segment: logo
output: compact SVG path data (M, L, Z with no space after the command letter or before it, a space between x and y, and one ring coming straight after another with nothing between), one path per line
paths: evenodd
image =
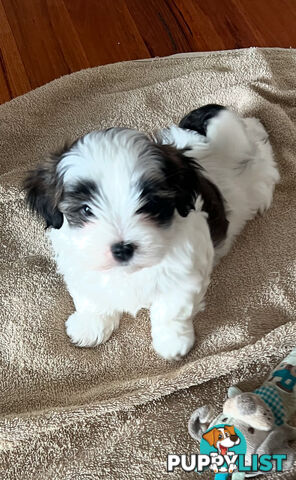
M239 455L245 456L247 448L247 445L244 437L238 429L237 429L232 425L219 424L212 428L202 435L202 438L200 444L200 453L211 458L209 468L215 473L233 473L237 468L237 461Z
M195 472L200 473L209 468L215 474L231 474L235 471L239 472L266 473L271 471L275 471L279 472L283 471L283 462L287 460L287 455L283 454L276 454L272 455L266 454L260 455L254 454L246 461L247 444L243 435L234 425L222 424L218 424L205 432L202 436L200 443L200 453L187 456L186 454L176 455L168 454L167 461L167 472L173 472L176 468L180 468L186 472L197 471Z

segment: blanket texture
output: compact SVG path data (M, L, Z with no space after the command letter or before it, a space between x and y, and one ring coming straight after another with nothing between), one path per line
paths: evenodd
M217 409L222 405L228 385L241 382L253 389L262 382L268 373L295 346L296 336L295 314L296 266L295 180L296 166L296 51L279 49L249 49L245 50L201 54L116 64L85 70L59 79L0 107L0 145L1 311L0 357L1 361L0 392L0 478L28 480L161 479L166 476L166 458L168 453L197 453L197 446L187 433L187 422L192 410L210 401ZM219 103L230 106L245 116L258 116L269 133L281 174L281 183L277 186L272 207L265 215L249 222L230 253L215 269L207 296L207 309L195 319L197 340L194 349L180 362L167 362L157 356L151 346L149 312L141 310L135 318L124 316L119 329L105 345L83 350L72 345L65 333L64 322L73 311L73 304L60 276L56 272L42 224L28 214L20 187L25 171L68 140L72 141L90 130L114 126L127 126L149 131L177 122L187 111L207 103ZM195 473L189 474L177 469L170 479L197 478ZM295 478L296 470L269 478ZM202 478L211 478L211 474L205 473Z

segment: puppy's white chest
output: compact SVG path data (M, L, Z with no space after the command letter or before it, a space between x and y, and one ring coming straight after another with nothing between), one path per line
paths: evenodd
M150 268L150 282L147 277L148 273L144 271L139 274L129 275L125 275L120 272L114 274L114 272L105 274L94 272L85 273L78 279L65 275L66 282L77 309L85 308L100 312L105 312L109 310L126 311L134 316L140 308L149 308L157 292L157 286L156 279Z

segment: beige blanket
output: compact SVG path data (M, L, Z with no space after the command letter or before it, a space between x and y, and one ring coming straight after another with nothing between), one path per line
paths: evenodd
M295 173L296 169L296 50L250 49L117 64L85 70L57 80L0 107L0 143L1 311L0 357L1 361L0 396L0 478L28 480L161 479L166 476L166 457L168 453L197 453L197 446L187 433L187 421L193 409L210 401L217 407L222 404L228 385L241 381L253 389L265 378L271 368L285 356L296 343L295 307L296 273ZM148 131L176 122L188 111L208 102L227 104L245 115L259 117L269 132L282 179L276 190L272 207L265 215L249 223L229 254L215 270L207 296L207 308L195 321L197 339L194 349L183 361L167 362L158 357L152 350L148 312L140 311L136 319L126 316L119 329L106 344L92 349L81 349L71 345L65 333L64 322L73 309L72 302L50 256L42 224L28 214L19 187L25 170L38 162L48 152L92 129L118 125L134 127ZM178 470L169 478L197 478L195 473L188 474ZM295 471L280 478L296 478Z

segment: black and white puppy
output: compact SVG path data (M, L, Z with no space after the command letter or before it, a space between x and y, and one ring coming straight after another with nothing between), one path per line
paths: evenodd
M79 346L93 346L106 341L118 326L122 312L134 314L142 307L150 307L153 347L164 359L176 359L186 354L193 346L195 338L192 317L203 307L205 295L214 263L228 251L236 235L240 232L247 221L270 206L275 185L279 177L266 131L256 118L243 119L222 106L208 105L189 113L180 124L161 131L153 138L143 133L125 128L113 128L89 133L59 154L52 155L28 175L25 182L28 203L32 210L45 219L58 267L73 298L76 310L66 321L67 332L72 341Z

